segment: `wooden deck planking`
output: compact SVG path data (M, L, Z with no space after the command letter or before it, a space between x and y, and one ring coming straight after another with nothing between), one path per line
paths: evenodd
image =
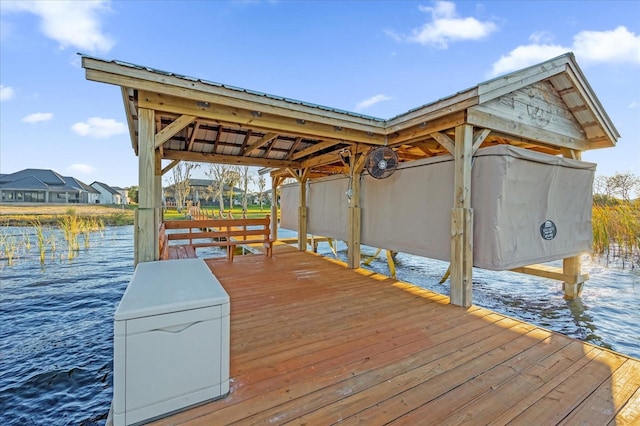
M466 309L450 306L446 297L363 270L349 270L335 261L276 245L273 258L258 255L240 256L232 263L220 258L207 261L231 298L231 393L227 398L187 410L157 422L161 424L330 424L334 423L393 424L533 424L578 423L596 418L599 424L632 424L640 420L638 411L640 362L478 307Z

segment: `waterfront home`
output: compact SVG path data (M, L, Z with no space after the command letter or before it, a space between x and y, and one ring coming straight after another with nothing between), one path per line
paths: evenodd
M9 174L0 175L0 200L4 203L78 203L95 203L100 192L76 178L61 175L51 169L25 169L20 171Z

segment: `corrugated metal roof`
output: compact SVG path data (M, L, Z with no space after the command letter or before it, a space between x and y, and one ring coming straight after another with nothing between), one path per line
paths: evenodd
M46 169L26 169L10 174L3 176L0 181L5 182L17 181L29 177L34 177L40 181L48 185L65 185L65 181L63 177L59 174L52 170Z

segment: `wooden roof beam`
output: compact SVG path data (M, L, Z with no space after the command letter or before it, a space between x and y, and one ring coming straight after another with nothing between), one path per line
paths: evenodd
M342 167L342 163L340 159L340 153L343 149L337 149L333 151L322 155L321 155L303 160L300 167L307 168L312 168L334 163L339 162ZM366 144L358 144L351 147L352 155L363 153L367 153L372 147Z
M291 160L296 148L301 142L303 138L302 137L298 137L292 145L286 157L287 159Z
M250 129L246 131L245 136L243 140L242 147L240 152L243 153L245 152L246 148L252 134L252 130Z
M293 168L302 168L301 162L292 161L269 159L253 157L247 157L209 153L165 149L163 155L163 159L176 160L180 160L197 162L253 166L261 167L284 168L288 167Z
M185 114L179 117L155 135L155 148L158 148L194 121L197 120L195 116Z
M413 127L389 134L387 138L387 145L390 147L406 144L410 141L413 141L428 137L435 132L442 132L456 127L457 126L465 123L465 111L459 111L433 120L421 122Z
M474 135L472 149L472 153L475 154L476 152L491 132L491 130L489 129L483 129L473 133L475 134Z
M217 151L217 148L220 142L220 139L223 128L222 124L221 123L218 127L216 134L216 137L214 143L213 151L214 155Z
M245 109L241 109L213 103L215 99L210 102L200 100L190 99L150 92L138 91L138 107L147 108L177 114L193 115L200 118L243 126L251 127L255 130L259 129L281 134L286 133L298 136L307 136L314 138L341 140L366 143L376 145L385 145L385 137L381 128L378 133L350 128L348 122L342 123L345 125L330 125L322 123L303 120Z
M290 160L295 160L303 158L308 156L319 151L323 150L336 145L341 142L332 140L330 141L326 141L314 144L314 145L292 155Z
M435 153L433 151L440 148L441 146L436 142L438 141L430 140L420 140L422 141L417 141L412 143L411 145L414 146L419 149L424 153L429 156L431 156Z
M188 142L186 149L187 151L191 151L193 147L198 130L199 130L200 124L199 122L195 122L195 124Z
M245 149L242 154L243 156L247 156L253 151L261 147L266 144L275 139L280 135L276 133L268 133Z
M430 136L434 139L445 149L451 154L453 155L455 151L455 143L450 137L443 133L437 132L430 134Z
M180 163L181 160L173 160L173 161L161 170L161 175L164 175Z

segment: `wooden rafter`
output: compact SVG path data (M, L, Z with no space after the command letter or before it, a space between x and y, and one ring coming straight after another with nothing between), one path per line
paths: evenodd
M244 153L252 134L252 130L250 129L245 133L245 138L244 136L243 141L241 149L241 153Z
M220 143L220 139L223 127L221 126L223 125L219 125L216 133L216 137L214 142L213 153L214 154L216 154L218 145Z
M196 121L192 130L192 132L190 136L189 141L186 148L187 151L191 151L193 148L197 133L199 131L200 123Z
M453 154L455 150L455 143L450 137L443 133L437 132L430 134L430 136L434 139L445 149L450 153L453 155Z
M285 167L300 168L302 163L294 161L259 158L255 157L243 157L231 155L227 155L189 151L169 150L165 148L163 158L172 160L177 159L181 159L185 161L190 161L208 163L214 163L236 165L243 165L263 167Z
M292 145L286 157L289 160L291 160L296 148L298 147L301 142L303 138L301 137L297 137L295 141Z
M270 154L278 139L276 138L269 143L264 153L263 158L268 158L268 157Z
M429 156L433 155L435 151L441 149L441 147L436 141L432 140L423 140L412 143L412 146L414 146L419 149L424 153Z
M172 160L171 163L164 167L161 171L161 175L164 175L180 163L181 160Z
M341 142L331 140L333 141L326 141L315 144L299 152L294 154L291 158L293 160L301 159L317 152L331 147L336 145Z
M491 130L489 129L482 129L482 130L475 132L474 131L474 135L472 151L474 154L479 148L491 132Z
M413 141L423 138L428 138L432 133L441 132L452 129L458 125L465 123L465 115L464 110L429 121L425 121L415 126L398 131L389 133L387 138L388 146L392 147L398 145L407 144Z
M191 115L182 115L155 135L155 148L159 147L178 133L191 123L196 120L196 117Z
M266 144L275 139L279 136L277 133L268 133L249 146L244 150L242 154L243 156L247 156L253 151L261 147Z

